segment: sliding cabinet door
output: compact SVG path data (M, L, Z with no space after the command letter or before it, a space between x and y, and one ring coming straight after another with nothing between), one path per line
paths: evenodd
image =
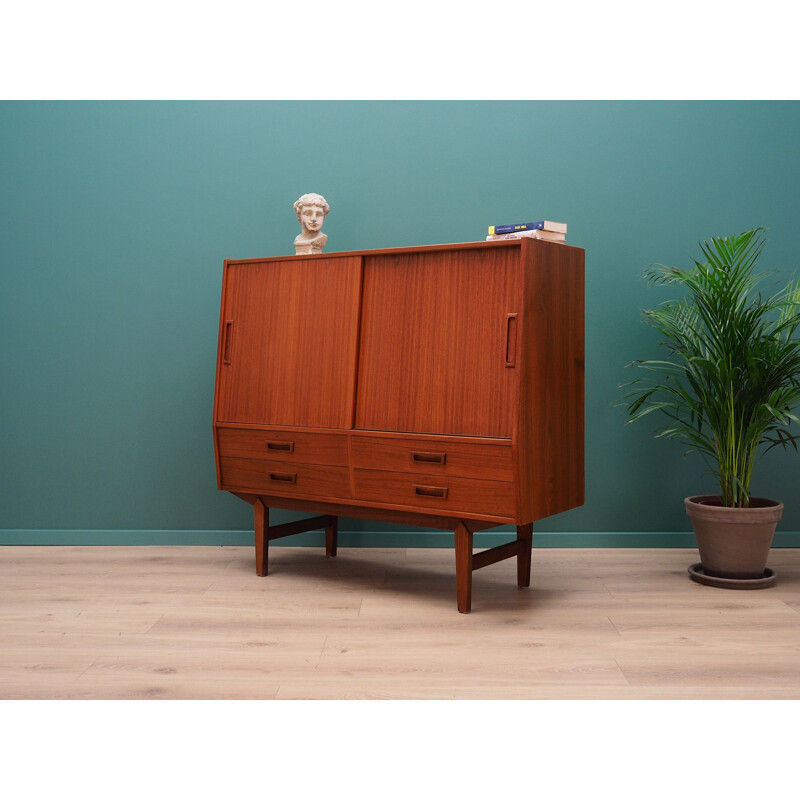
M352 427L361 267L360 257L318 259L272 260L227 263L224 281L222 321L218 370L217 422L340 428Z
M522 285L519 247L484 247L480 248L378 255L365 258L356 419L356 428L366 429L511 438L518 387L517 354Z

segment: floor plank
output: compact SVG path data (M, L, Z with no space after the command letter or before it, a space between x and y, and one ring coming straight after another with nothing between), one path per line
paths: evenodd
M692 583L685 570L697 560L696 551L676 549L534 549L531 588L518 589L514 561L501 562L474 573L472 614L456 612L453 550L342 548L333 560L314 548L272 547L268 577L255 576L252 547L12 547L0 547L0 699L800 699L800 550L774 549L769 562L779 575L775 587L758 591L721 590Z

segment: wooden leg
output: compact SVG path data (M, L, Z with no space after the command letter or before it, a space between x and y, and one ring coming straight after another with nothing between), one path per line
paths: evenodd
M458 611L462 613L469 613L471 609L472 576L473 566L472 561L473 539L473 532L461 521L454 531L455 540L456 579L457 585L457 601Z
M517 578L519 587L530 587L530 581L533 523L517 526L517 541L520 542L520 549L517 556Z
M335 557L337 553L338 523L338 517L333 516L329 524L325 529L326 553L326 557Z
M268 571L268 550L269 508L265 507L263 503L260 499L256 499L254 503L255 554L256 560L256 572L258 576L266 576Z

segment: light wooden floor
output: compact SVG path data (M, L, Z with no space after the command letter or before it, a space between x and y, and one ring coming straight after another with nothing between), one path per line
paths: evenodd
M517 589L514 559L474 572L473 613L464 616L455 609L454 551L435 549L341 549L336 559L327 559L320 549L272 547L270 576L256 577L252 547L94 547L0 547L0 698L117 698L338 699L342 698L607 699L769 699L800 698L800 550L774 549L768 563L779 573L776 587L755 591L720 590L695 584L685 574L697 551L672 549L534 549L531 589Z

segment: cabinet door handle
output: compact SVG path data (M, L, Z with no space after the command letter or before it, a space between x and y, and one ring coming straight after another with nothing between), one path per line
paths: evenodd
M414 485L415 494L419 496L430 497L445 499L447 498L448 491L448 487L420 486Z
M412 452L412 461L419 463L432 463L445 465L446 461L446 453L438 452Z
M232 334L233 320L227 320L225 323L223 357L223 365L231 365L231 346Z
M279 451L291 453L294 451L294 442L276 441L267 441L267 449L273 451Z
M505 366L512 368L516 366L517 332L517 313L508 313L507 318L506 343Z
M297 473L270 473L268 478L272 481L285 483L296 484Z

